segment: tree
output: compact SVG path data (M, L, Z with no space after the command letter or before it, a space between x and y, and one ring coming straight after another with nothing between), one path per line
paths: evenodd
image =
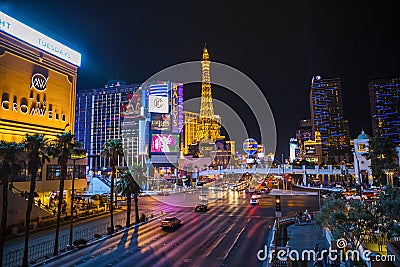
M111 139L106 142L103 146L102 150L101 155L107 157L109 160L109 164L111 168L112 173L111 177L110 196L110 225L111 233L114 233L114 227L113 216L114 206L113 208L114 202L114 183L116 171L116 167L118 159L119 156L123 156L123 148L122 143L120 139Z
M377 222L371 211L371 207L366 205L362 202L358 201L351 201L346 204L343 199L328 198L321 209L321 211L317 216L316 220L317 224L330 229L334 238L336 239L343 238L347 240L352 245L354 249L358 249L358 248L366 237L372 235L372 234Z
M145 180L145 177L144 172L141 166L139 165L134 164L132 167L130 167L131 174L135 181L135 185L133 193L135 206L135 221L137 225L140 222L139 217L138 201L139 195L141 191L140 184L143 184Z
M0 175L2 187L3 194L2 213L0 235L0 266L3 261L3 253L7 223L8 211L8 183L13 181L10 179L15 173L19 171L18 159L23 148L21 144L13 142L0 141Z
M22 267L28 267L28 246L29 240L30 220L34 198L37 177L38 173L38 169L42 167L45 162L50 160L49 153L49 144L47 139L43 135L35 134L31 135L27 134L23 143L24 149L27 153L28 165L28 172L30 180L30 191L28 196L28 200L26 212L25 227L25 236L24 251Z
M54 144L55 155L57 155L58 159L58 164L60 167L60 180L58 200L57 218L56 225L56 233L55 238L53 255L58 255L58 246L59 232L61 216L63 201L64 183L67 176L67 164L70 157L73 151L74 145L74 136L70 131L58 134Z
M369 142L369 151L365 154L366 158L371 160L372 174L379 184L386 184L386 180L384 175L385 173L385 169L394 169L396 166L396 161L397 155L395 147L392 141L389 137L378 136L370 139Z
M131 173L128 169L127 171L125 171L117 182L116 187L116 192L120 194L125 197L126 197L127 205L127 212L126 227L130 227L131 206L132 202L132 195L136 192L140 192L140 188L133 177ZM135 217L136 218L140 216ZM137 215L137 210L136 213Z
M70 203L71 201L70 214L70 229L69 246L72 247L73 243L73 223L74 215L73 217L74 209L74 193L75 187L74 189L75 179L75 174L76 160L82 159L87 157L87 152L86 150L82 148L82 143L80 142L74 142L71 154L71 159L73 160L73 164L71 192L71 198Z
M400 235L399 223L400 219L400 208L399 210L400 202L400 188L388 186L386 192L381 194L379 199L376 205L376 216L379 220L378 230L381 232L386 232L389 237L398 236Z

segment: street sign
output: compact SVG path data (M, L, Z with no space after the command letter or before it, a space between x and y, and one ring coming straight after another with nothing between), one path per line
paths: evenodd
M283 216L282 215L280 211L275 211L275 217L279 218Z

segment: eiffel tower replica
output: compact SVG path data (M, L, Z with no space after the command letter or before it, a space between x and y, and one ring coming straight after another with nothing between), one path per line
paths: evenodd
M195 139L197 143L210 143L214 142L218 139L224 138L225 137L220 135L220 124L216 120L214 112L212 97L212 93L210 79L210 64L209 55L205 44L203 51L202 60L201 62L202 66L202 89L201 98L200 115L197 122L196 131L196 135Z

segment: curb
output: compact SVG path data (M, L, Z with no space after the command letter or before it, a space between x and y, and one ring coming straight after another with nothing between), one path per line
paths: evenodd
M133 225L128 228L124 228L123 230L116 232L110 235L106 235L87 244L88 245L83 248L85 248L89 247L99 242L115 236L117 236L134 228L148 223L166 215L169 212L167 212L155 217L154 217L147 221L136 224ZM69 255L81 249L77 248L74 248L74 249L67 251L55 256L53 256L47 259L31 265L32 267L43 266L67 255Z

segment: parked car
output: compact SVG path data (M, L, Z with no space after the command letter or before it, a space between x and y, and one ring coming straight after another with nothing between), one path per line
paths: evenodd
M208 209L207 204L197 204L194 209L195 209L195 212L206 212Z
M174 229L180 226L181 222L182 221L175 217L165 217L160 223L161 228L164 229Z

